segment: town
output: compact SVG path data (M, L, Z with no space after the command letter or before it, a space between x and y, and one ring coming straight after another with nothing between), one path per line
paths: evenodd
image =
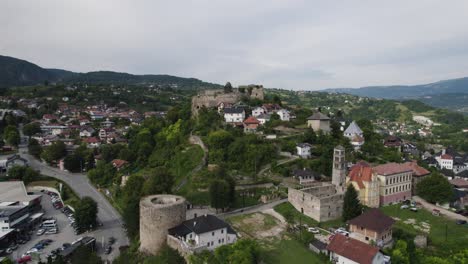
M73 261L77 258L100 259L117 263L129 257L140 259L152 255L171 254L181 261L192 263L218 261L213 253L225 248L229 254L235 254L234 244L267 262L276 257L283 261L295 253L319 263L401 263L399 258L426 259L417 254L430 250L438 252L452 242L456 254L463 254L459 235L467 233L468 179L468 155L441 140L424 143L446 125L416 114L402 122L391 118L370 120L360 117L346 106L373 103L374 99L334 94L294 93L299 99L320 104L307 108L295 104L289 91L264 89L262 85L233 86L228 82L223 88L202 91L177 99L185 104L162 109L137 111L124 101L111 107L105 98L95 102L74 104L62 96L32 99L27 96L3 95L2 100L3 153L1 190L2 255L22 263L44 261ZM439 235L450 223L450 240ZM324 97L335 102L331 105L321 104ZM132 237L139 237L139 246L135 249ZM273 243L274 249L266 250L267 243ZM290 252L281 251L283 247L295 248ZM125 89L108 87L114 93Z

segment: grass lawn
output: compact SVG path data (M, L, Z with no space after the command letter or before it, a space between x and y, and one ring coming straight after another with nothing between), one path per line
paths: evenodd
M310 226L318 226L322 228L327 229L331 227L335 228L339 227L343 227L344 225L343 221L341 219L333 220L325 222L320 222L320 223L296 210L289 202L287 202L278 205L274 207L274 210L284 216L288 214L292 215L295 223L300 224L306 224Z
M169 169L171 173L175 176L175 184L176 186L186 177L190 177L191 171L199 165L202 159L203 155L203 151L200 146L195 145L191 145L184 150L177 153L171 160L169 164Z
M264 250L262 255L265 263L272 264L281 264L285 263L304 264L327 263L327 258L319 255L313 252L307 248L302 244L296 240L292 239L283 239L281 240L277 240L270 244L262 246Z
M54 188L58 191L59 186L59 182L63 184L64 192L62 196L64 200L63 202L73 207L75 207L80 201L79 197L74 193L68 185L58 180L51 178L50 179L50 180L47 179L30 182L27 186L40 186ZM43 178L48 178L50 177L43 176Z
M451 251L456 252L467 248L468 242L468 225L457 225L454 220L451 220L442 216L434 216L426 210L422 209L417 212L413 212L407 209L400 209L400 205L393 205L380 208L387 215L401 219L402 220L396 222L396 227L412 234L419 234L423 232L414 227L421 226L421 222L425 222L430 225L429 244L433 246L438 250L444 251L445 255ZM404 223L403 222L408 219L415 219L417 223L413 224Z
M268 214L256 213L251 214L241 215L231 217L225 220L237 229L251 237L256 237L257 232L262 231L268 230L278 225L279 221L272 216Z

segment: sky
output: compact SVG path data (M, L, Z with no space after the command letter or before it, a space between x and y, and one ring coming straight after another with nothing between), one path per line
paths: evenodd
M0 54L24 59L47 68L57 68L80 72L108 70L138 74L169 74L223 84L228 81L235 85L256 83L266 87L302 90L400 84L419 84L468 76L468 0L394 0L390 1L358 0L337 1L293 0L190 0L18 0L0 0Z

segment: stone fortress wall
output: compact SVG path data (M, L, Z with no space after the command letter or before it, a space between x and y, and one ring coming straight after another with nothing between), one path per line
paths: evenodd
M198 95L192 97L192 103L191 107L192 113L195 117L197 115L199 110L203 107L209 108L213 108L217 107L221 103L225 103L234 104L239 102L243 96L253 99L257 99L264 100L264 89L262 85L248 85L246 86L241 86L237 89L233 89L233 91L229 93L225 93L222 89L210 90L205 90L201 91Z

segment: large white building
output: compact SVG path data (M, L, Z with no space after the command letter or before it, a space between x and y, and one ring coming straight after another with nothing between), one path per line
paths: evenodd
M290 121L290 112L288 110L284 109L280 109L277 113L282 121Z
M169 235L176 238L186 247L198 252L198 251L203 249L212 250L220 246L233 243L237 240L237 235L230 225L213 215L203 215L183 222L179 225L168 230Z
M224 111L224 118L226 123L241 123L244 121L245 117L245 110L241 108L225 108Z

